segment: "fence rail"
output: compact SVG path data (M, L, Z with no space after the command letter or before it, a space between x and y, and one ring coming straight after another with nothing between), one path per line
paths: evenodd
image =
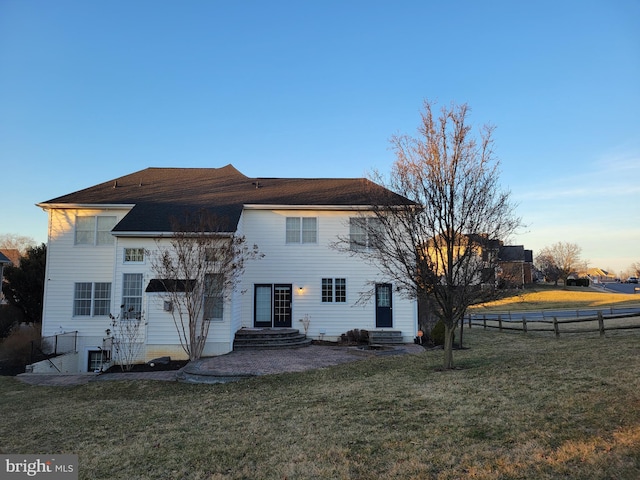
M480 326L485 329L496 329L500 331L543 332L551 332L558 336L561 332L565 334L598 332L602 336L609 330L623 330L640 329L640 307L607 307L599 309L526 311L477 314L469 314L466 319L470 329L474 326Z

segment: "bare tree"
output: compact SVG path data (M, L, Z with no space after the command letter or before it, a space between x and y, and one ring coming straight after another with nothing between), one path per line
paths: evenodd
M21 256L25 256L29 248L34 247L37 245L34 239L31 237L14 234L8 233L10 234L0 234L0 249L17 250Z
M247 260L262 257L256 245L248 246L244 237L225 232L227 222L203 210L193 214L186 214L183 221L173 221L173 235L169 240L169 247L157 240L157 251L149 253L153 270L162 286L163 295L171 307L171 312L181 345L191 361L201 358L208 337L210 322L213 318L222 318L223 306L225 302L235 290Z
M120 314L116 316L110 314L111 326L114 330L108 329L106 331L107 335L111 340L113 348L116 353L114 360L120 365L123 371L131 371L134 365L139 358L143 345L142 338L144 328L147 324L144 318L144 313L140 312L134 312L132 307L129 312L124 310L124 305L122 305Z
M536 258L536 267L544 274L547 281L553 281L555 285L558 285L558 281L561 280L566 283L567 278L570 274L586 267L586 262L580 259L581 251L581 247L574 243L562 242L558 242L550 246L547 246L540 250Z
M515 216L509 193L501 190L498 185L499 163L493 155L492 127L483 127L476 137L467 123L469 108L465 105L442 108L440 116L435 116L431 103L425 102L417 138L405 135L392 137L391 142L397 157L388 179L378 173L371 179L387 190L372 190L373 219L360 218L358 227L366 233L357 238L367 238L367 245L351 238L338 241L342 249L375 265L406 296L417 299L431 308L431 313L445 325L444 369L453 368L453 343L456 327L463 318L469 305L485 298L490 290L481 286L488 281L493 288L499 239L504 239L520 225L520 219ZM409 200L401 203L397 195Z

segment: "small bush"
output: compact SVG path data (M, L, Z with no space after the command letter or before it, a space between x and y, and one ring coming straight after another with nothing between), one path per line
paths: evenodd
M589 286L590 282L589 278L579 278L577 279L567 279L566 284L566 286L570 286L587 287Z
M434 345L439 346L443 346L445 342L445 326L443 321L439 320L436 324L432 330L430 334L430 338ZM455 340L455 333L454 335L454 342Z
M355 344L368 344L369 340L369 335L367 330L354 329L342 334L340 342L344 344L354 345Z

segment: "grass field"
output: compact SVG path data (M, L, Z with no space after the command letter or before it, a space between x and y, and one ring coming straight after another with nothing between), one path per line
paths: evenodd
M480 305L474 306L470 309L473 313L512 310L535 310L571 308L575 309L584 308L604 307L614 305L618 306L631 305L640 306L640 294L625 294L604 292L582 287L558 287L541 285L524 290L518 294L499 300Z
M96 382L76 387L34 387L8 377L0 378L0 452L5 453L78 453L81 479L590 479L639 479L640 471L640 335L627 332L600 338L597 334L559 338L491 332L475 328L465 333L467 350L455 351L457 370L441 371L442 350L428 350L418 356L374 358L311 372L266 376L226 385L193 385L147 381Z

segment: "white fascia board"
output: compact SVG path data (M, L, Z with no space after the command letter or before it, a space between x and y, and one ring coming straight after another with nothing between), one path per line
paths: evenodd
M58 204L44 203L37 203L36 205L44 210L63 209L90 209L97 210L95 209L106 210L117 210L130 209L136 206L133 204L84 204L62 203Z
M301 205L279 204L244 204L243 208L247 210L318 210L345 211L343 210L356 211L361 211L372 210L373 206L353 205Z
M133 231L125 231L121 232L111 232L112 235L116 237L139 238L171 238L175 236L175 232L163 232ZM216 232L208 234L213 237L219 236L220 237L231 237L236 233L232 232Z

